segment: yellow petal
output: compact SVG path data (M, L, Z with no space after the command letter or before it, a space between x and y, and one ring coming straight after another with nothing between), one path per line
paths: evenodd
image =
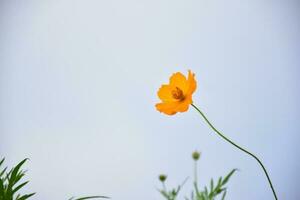
M172 103L160 103L156 104L156 109L161 112L162 112L168 115L172 115L176 114L176 111L173 110L174 106Z
M174 101L174 99L172 95L172 91L173 87L169 85L162 85L158 92L157 93L158 97L164 102L170 102Z
M186 97L186 99L185 99L177 105L174 109L175 111L180 112L186 112L188 110L189 106L192 102L192 101L191 97Z
M176 73L174 73L170 78L170 85L176 87L180 88L183 91L184 95L187 91L188 87L188 82L186 78L182 73L178 72Z
M188 79L188 93L191 94L195 92L193 91L195 91L197 87L197 83L195 79L195 74L190 71L192 70L189 70Z

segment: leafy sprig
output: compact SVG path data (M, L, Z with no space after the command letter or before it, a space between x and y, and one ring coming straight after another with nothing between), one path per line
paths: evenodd
M214 181L215 180L211 179L209 189L206 185L204 188L204 190L200 191L198 186L197 182L194 182L194 190L191 195L191 200L213 200L217 198L218 196L222 195L220 200L224 200L227 192L227 188L225 186L226 184L237 169L234 169L229 172L229 174L223 179L221 176L218 180L216 185L214 185ZM190 199L186 198L184 199L188 200Z
M86 197L82 197L78 198L72 197L68 200L80 200L95 199L100 199L98 198L105 199L109 199L109 197L103 196L88 196Z
M3 158L0 162L0 200L25 200L33 196L35 193L26 194L22 195L18 192L30 181L26 181L22 182L21 180L25 175L26 171L21 170L21 168L28 159L27 158L23 160L14 167L9 171L8 172L8 167L6 167L2 169L2 165L4 164L5 159ZM109 199L109 197L103 196L85 196L87 197L82 197L78 198L72 197L68 200L77 200L98 199Z
M210 187L205 186L204 189L201 190L198 185L197 168L197 163L201 155L199 152L193 152L192 157L195 162L194 177L195 177L193 190L190 197L191 198L185 197L185 200L214 200L218 197L221 197L221 200L225 200L227 189L226 185L231 177L237 170L238 169L234 169L229 172L224 178L220 177L216 183L216 185L213 179L211 179L209 186ZM169 190L167 188L165 184L167 177L166 175L161 175L160 174L159 179L161 182L163 187L159 191L165 199L170 200L177 200L178 195L180 191L185 183L187 179L185 180L183 184L180 185L176 188Z
M174 188L169 191L167 189L164 182L165 182L166 178L166 175L164 180L160 178L164 175L160 175L159 178L163 185L163 189L159 190L159 191L162 195L163 196L168 200L176 200L177 197L180 191L186 182L187 182L188 178L188 177L185 179L181 185L177 186L177 188Z
M28 160L27 158L23 160L14 167L9 171L7 173L7 166L3 169L1 169L2 166L5 160L4 157L0 162L0 200L25 200L34 195L36 193L33 193L22 195L19 193L20 189L24 187L30 181L27 181L20 183L22 178L25 176L25 171L21 170L22 165Z

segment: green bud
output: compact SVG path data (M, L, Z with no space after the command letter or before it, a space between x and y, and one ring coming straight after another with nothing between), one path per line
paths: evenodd
M163 174L161 174L160 176L159 174L159 179L161 182L165 182L165 181L167 178L167 176Z
M195 161L199 160L199 159L201 155L201 153L197 151L195 151L194 153L193 151L192 157Z

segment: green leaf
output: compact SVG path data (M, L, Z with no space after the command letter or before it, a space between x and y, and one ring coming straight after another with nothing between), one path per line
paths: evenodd
M210 190L213 191L214 185L213 179L211 179L210 184Z
M16 199L19 200L25 200L34 195L36 194L34 193L30 193L32 194L27 194L22 196Z
M4 195L4 184L2 179L0 177L0 198L1 196L0 200Z
M7 167L5 167L0 173L0 178L2 178L2 177L6 171L7 169Z
M28 159L27 158L23 160L14 168L13 169L11 172L10 176L9 177L9 182L8 189L11 189L13 185L17 183L17 181L21 179L24 175L22 172L20 174L19 171L21 167Z
M169 199L170 198L168 193L166 191L162 190L159 192L167 199Z
M232 176L235 171L237 171L237 169L233 169L224 179L222 183L222 185L225 185L228 181L231 176Z
M5 159L4 157L0 162L0 166L4 163Z
M101 198L104 199L102 198L109 199L109 197L103 196L90 196L88 197L84 197L76 199L74 200L81 200L92 199Z
M12 194L13 193L14 194L20 189L28 183L30 181L27 181L19 185L14 189L13 190Z
M194 186L195 192L197 197L201 196L200 195L200 192L197 184L195 181Z
M218 186L222 184L222 177L219 177L217 185L218 185Z
M226 189L223 193L221 200L224 200L226 195Z

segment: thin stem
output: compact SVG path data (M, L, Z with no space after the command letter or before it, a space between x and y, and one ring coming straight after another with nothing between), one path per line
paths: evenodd
M247 150L241 147L226 137L212 125L201 110L193 104L191 104L200 114L212 129L221 137L234 146L240 150L246 153L252 157L259 163L263 170L268 180L269 184L271 188L275 199L278 200L276 193L266 169L263 164L259 159L259 158Z
M195 184L198 184L198 180L197 167L197 160L195 160L194 167L194 180Z
M162 182L163 188L163 190L167 192L166 186L164 182Z

